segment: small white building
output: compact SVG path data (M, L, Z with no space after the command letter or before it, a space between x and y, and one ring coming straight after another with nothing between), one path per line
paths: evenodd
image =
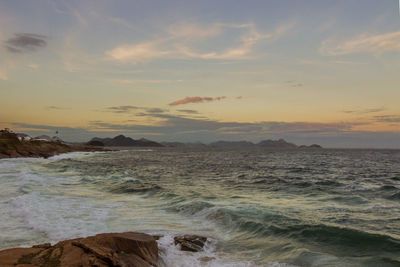
M32 139L29 135L22 133L18 133L16 134L18 139L21 141L28 141Z

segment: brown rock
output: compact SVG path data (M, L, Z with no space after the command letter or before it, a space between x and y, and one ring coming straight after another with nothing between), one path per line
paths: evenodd
M32 248L17 248L0 251L0 266L4 267L13 266L23 267L24 266L36 267L43 266L54 267L58 266L63 267L81 267L92 266L105 267L110 266L133 267L144 267L157 266L158 262L158 248L155 239L149 235L140 233L128 232L126 233L119 233L101 234L85 238L62 241L53 246L46 244L39 245Z
M182 236L178 236L174 237L174 243L175 245L179 244L181 246L181 250L184 251L198 252L202 250L203 250L204 245L208 238L196 235L184 235Z

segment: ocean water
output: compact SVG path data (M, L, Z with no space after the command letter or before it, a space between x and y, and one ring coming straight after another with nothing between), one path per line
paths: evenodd
M400 150L304 150L282 151L254 150L206 150L161 148L157 149L136 149L121 151L65 154L46 159L0 159L0 249L50 242L107 232L135 231L165 235L159 241L161 266L400 266ZM204 251L199 253L181 252L173 243L173 236L181 233L198 234L211 237ZM205 261L203 257L211 257L211 261Z

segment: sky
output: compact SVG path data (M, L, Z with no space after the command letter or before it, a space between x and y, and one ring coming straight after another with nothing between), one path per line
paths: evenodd
M204 1L98 0L72 1L50 0L0 1L0 128L7 128L35 136L43 134L54 135L57 130L61 138L67 141L87 141L93 137L111 137L121 134L135 138L143 137L157 141L210 142L221 140L246 140L257 142L261 140L282 138L298 144L320 144L326 147L353 148L400 148L400 27L399 2L395 0L282 0L278 1L260 0L243 1L235 0Z

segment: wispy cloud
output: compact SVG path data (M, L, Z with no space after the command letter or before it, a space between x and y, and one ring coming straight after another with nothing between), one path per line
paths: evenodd
M39 48L45 47L47 43L46 39L47 37L43 35L27 33L19 33L14 36L15 37L10 38L4 42L4 45L8 51L14 53L18 53L31 52L36 50Z
M198 114L198 111L194 110L184 109L179 109L181 110L176 110L179 112L189 114Z
M211 59L242 59L247 57L251 54L256 43L262 40L274 40L278 39L293 27L293 23L280 26L270 33L262 33L257 30L255 25L251 23L247 24L225 24L218 23L204 26L194 24L182 24L172 25L168 27L163 37L134 44L126 44L120 45L106 52L106 54L110 59L121 62L137 63L162 58L188 58ZM197 41L211 40L227 32L228 28L236 30L236 46L231 46L230 42L225 44L225 48L218 50L210 50L206 51L197 47Z
M134 63L146 61L155 58L162 58L172 54L172 52L164 49L159 46L160 42L154 41L149 42L145 42L137 44L131 45L125 45L119 46L106 53L108 56L114 60L122 62L132 62Z
M382 115L380 116L375 116L375 119L380 122L398 123L400 123L400 115Z
M107 111L115 113L128 113L130 112L139 110L140 108L136 106L126 105L122 106L117 106L109 107L105 110Z
M74 33L69 33L64 36L63 44L59 52L64 68L69 72L76 72L90 69L94 67L98 61L96 57L93 56L88 52L81 49L78 36Z
M323 55L329 55L333 56L338 55L343 55L357 53L364 53L381 54L385 52L391 51L395 51L400 52L400 31L374 35L364 34L352 39L341 42L337 41L331 39L323 41L321 46L320 51Z
M171 83L179 83L184 81L182 80L171 80L153 79L117 79L112 81L115 81L116 83L123 84L131 84L146 83L152 84Z
M128 105L124 105L120 106L114 106L106 108L105 111L109 112L118 113L126 113L139 112L139 111L143 114L147 114L147 113L151 114L159 113L163 113L167 111L166 109L149 107L143 107ZM147 112L146 113L142 113L145 112Z
M47 106L46 109L51 110L64 110L68 109L68 108L57 106Z
M361 114L378 113L386 110L386 108L382 107L379 108L373 108L363 109L347 110L343 110L342 112L349 114L355 113L356 114Z
M9 77L8 76L8 72L14 68L15 68L15 63L13 61L9 60L4 60L6 61L0 62L0 80L7 81Z
M171 103L168 105L173 106L186 104L193 103L201 103L206 102L219 101L227 98L225 97L227 96L211 97L203 97L195 96L193 97L186 97L183 99L178 100Z
M309 122L268 122L264 125L266 125L270 131L283 132L299 132L297 131L306 132L322 132L343 131L347 131L351 130L356 126L368 124L365 122L337 122L331 123Z
M296 81L288 80L290 81L286 81L286 85L287 84L292 87L303 87L303 84L301 83L297 83Z

